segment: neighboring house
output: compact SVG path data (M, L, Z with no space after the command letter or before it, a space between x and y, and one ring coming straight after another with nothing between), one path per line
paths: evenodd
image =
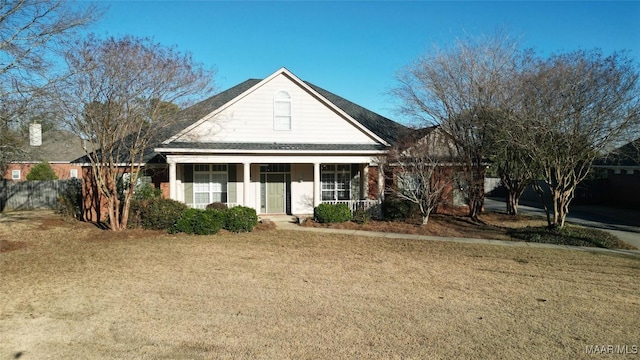
M636 139L613 151L605 157L594 162L594 168L606 172L606 181L602 181L604 188L599 190L603 195L603 202L609 205L629 207L640 207L640 139Z
M145 156L146 174L151 176L154 184L162 189L166 197L183 202L194 208L205 208L209 203L217 202L252 207L260 214L312 214L314 207L324 202L349 204L352 208L373 206L384 190L382 174L378 170L379 160L403 135L412 131L408 128L314 85L303 81L283 67L263 80L255 79L248 80L176 114L176 124L167 129L166 138Z
M70 163L85 153L81 140L75 135L67 131L59 130L49 130L41 134L42 141L40 146L33 146L28 144L22 148L22 160L10 163L4 176L5 180L22 181L26 180L26 176L34 165L46 161L49 163L59 179L82 178L82 166Z
M442 185L440 204L437 209L442 209L452 206L466 206L465 191L466 182L463 175L464 167L459 161L454 143L442 130L439 126L431 126L412 131L401 138L389 153L384 171L385 177L385 193L392 194L405 186L414 187L413 183L421 180L433 167L432 179L433 185L438 184ZM422 174L413 174L417 171Z

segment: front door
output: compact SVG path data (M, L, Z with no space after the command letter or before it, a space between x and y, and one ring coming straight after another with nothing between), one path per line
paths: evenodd
M261 164L260 181L260 213L263 214L272 213L270 214L285 213L290 214L291 210L291 168L290 164Z
M285 175L283 174L266 174L266 213L285 213L285 200L286 196Z

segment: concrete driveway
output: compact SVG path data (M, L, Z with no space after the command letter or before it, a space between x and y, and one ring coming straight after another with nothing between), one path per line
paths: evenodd
M610 233L618 237L619 239L640 249L640 211L624 210L601 206L574 206L567 216L566 222L601 229ZM485 198L485 210L489 211L506 212L505 200L496 198ZM545 217L545 213L542 208L530 203L526 205L520 203L519 210L520 214L534 215Z

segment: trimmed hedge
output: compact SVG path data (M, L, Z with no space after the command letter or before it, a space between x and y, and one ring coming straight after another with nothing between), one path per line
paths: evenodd
M168 231L171 233L183 232L188 234L207 235L217 234L222 227L223 227L225 214L221 211L217 210L186 209L182 213L180 217Z
M145 229L162 230L166 230L172 227L181 216L182 212L186 210L188 206L175 200L160 198L144 200L131 200L128 227L141 227Z
M418 205L409 201L401 199L395 196L387 196L382 203L381 208L382 215L385 220L392 221L405 221L411 218L420 214Z
M352 221L358 224L364 224L368 223L371 219L372 217L370 212L366 210L362 209L357 209L353 214Z
M185 204L170 199L150 199L146 200L131 200L128 225L130 228L141 227L145 229L166 230L171 233L183 232L189 234L209 235L217 233L221 228L234 232L250 232L258 223L258 217L255 209L239 206L227 209L214 209L220 205L211 206L205 210L188 208Z
M228 209L228 207L225 203L219 202L213 202L215 203L208 204L205 209L224 210Z
M347 204L328 204L324 203L317 206L314 210L314 216L315 220L321 223L334 223L345 222L351 220L352 216L351 212Z
M252 231L254 227L258 224L258 217L255 209L247 207L241 206L237 206L224 210L225 218L225 223L224 228L229 231L236 232L248 232Z

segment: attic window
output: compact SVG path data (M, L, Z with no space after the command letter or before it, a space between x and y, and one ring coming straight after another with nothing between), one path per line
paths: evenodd
M285 91L278 91L274 97L274 130L291 130L292 126L291 107L291 97L289 93Z

